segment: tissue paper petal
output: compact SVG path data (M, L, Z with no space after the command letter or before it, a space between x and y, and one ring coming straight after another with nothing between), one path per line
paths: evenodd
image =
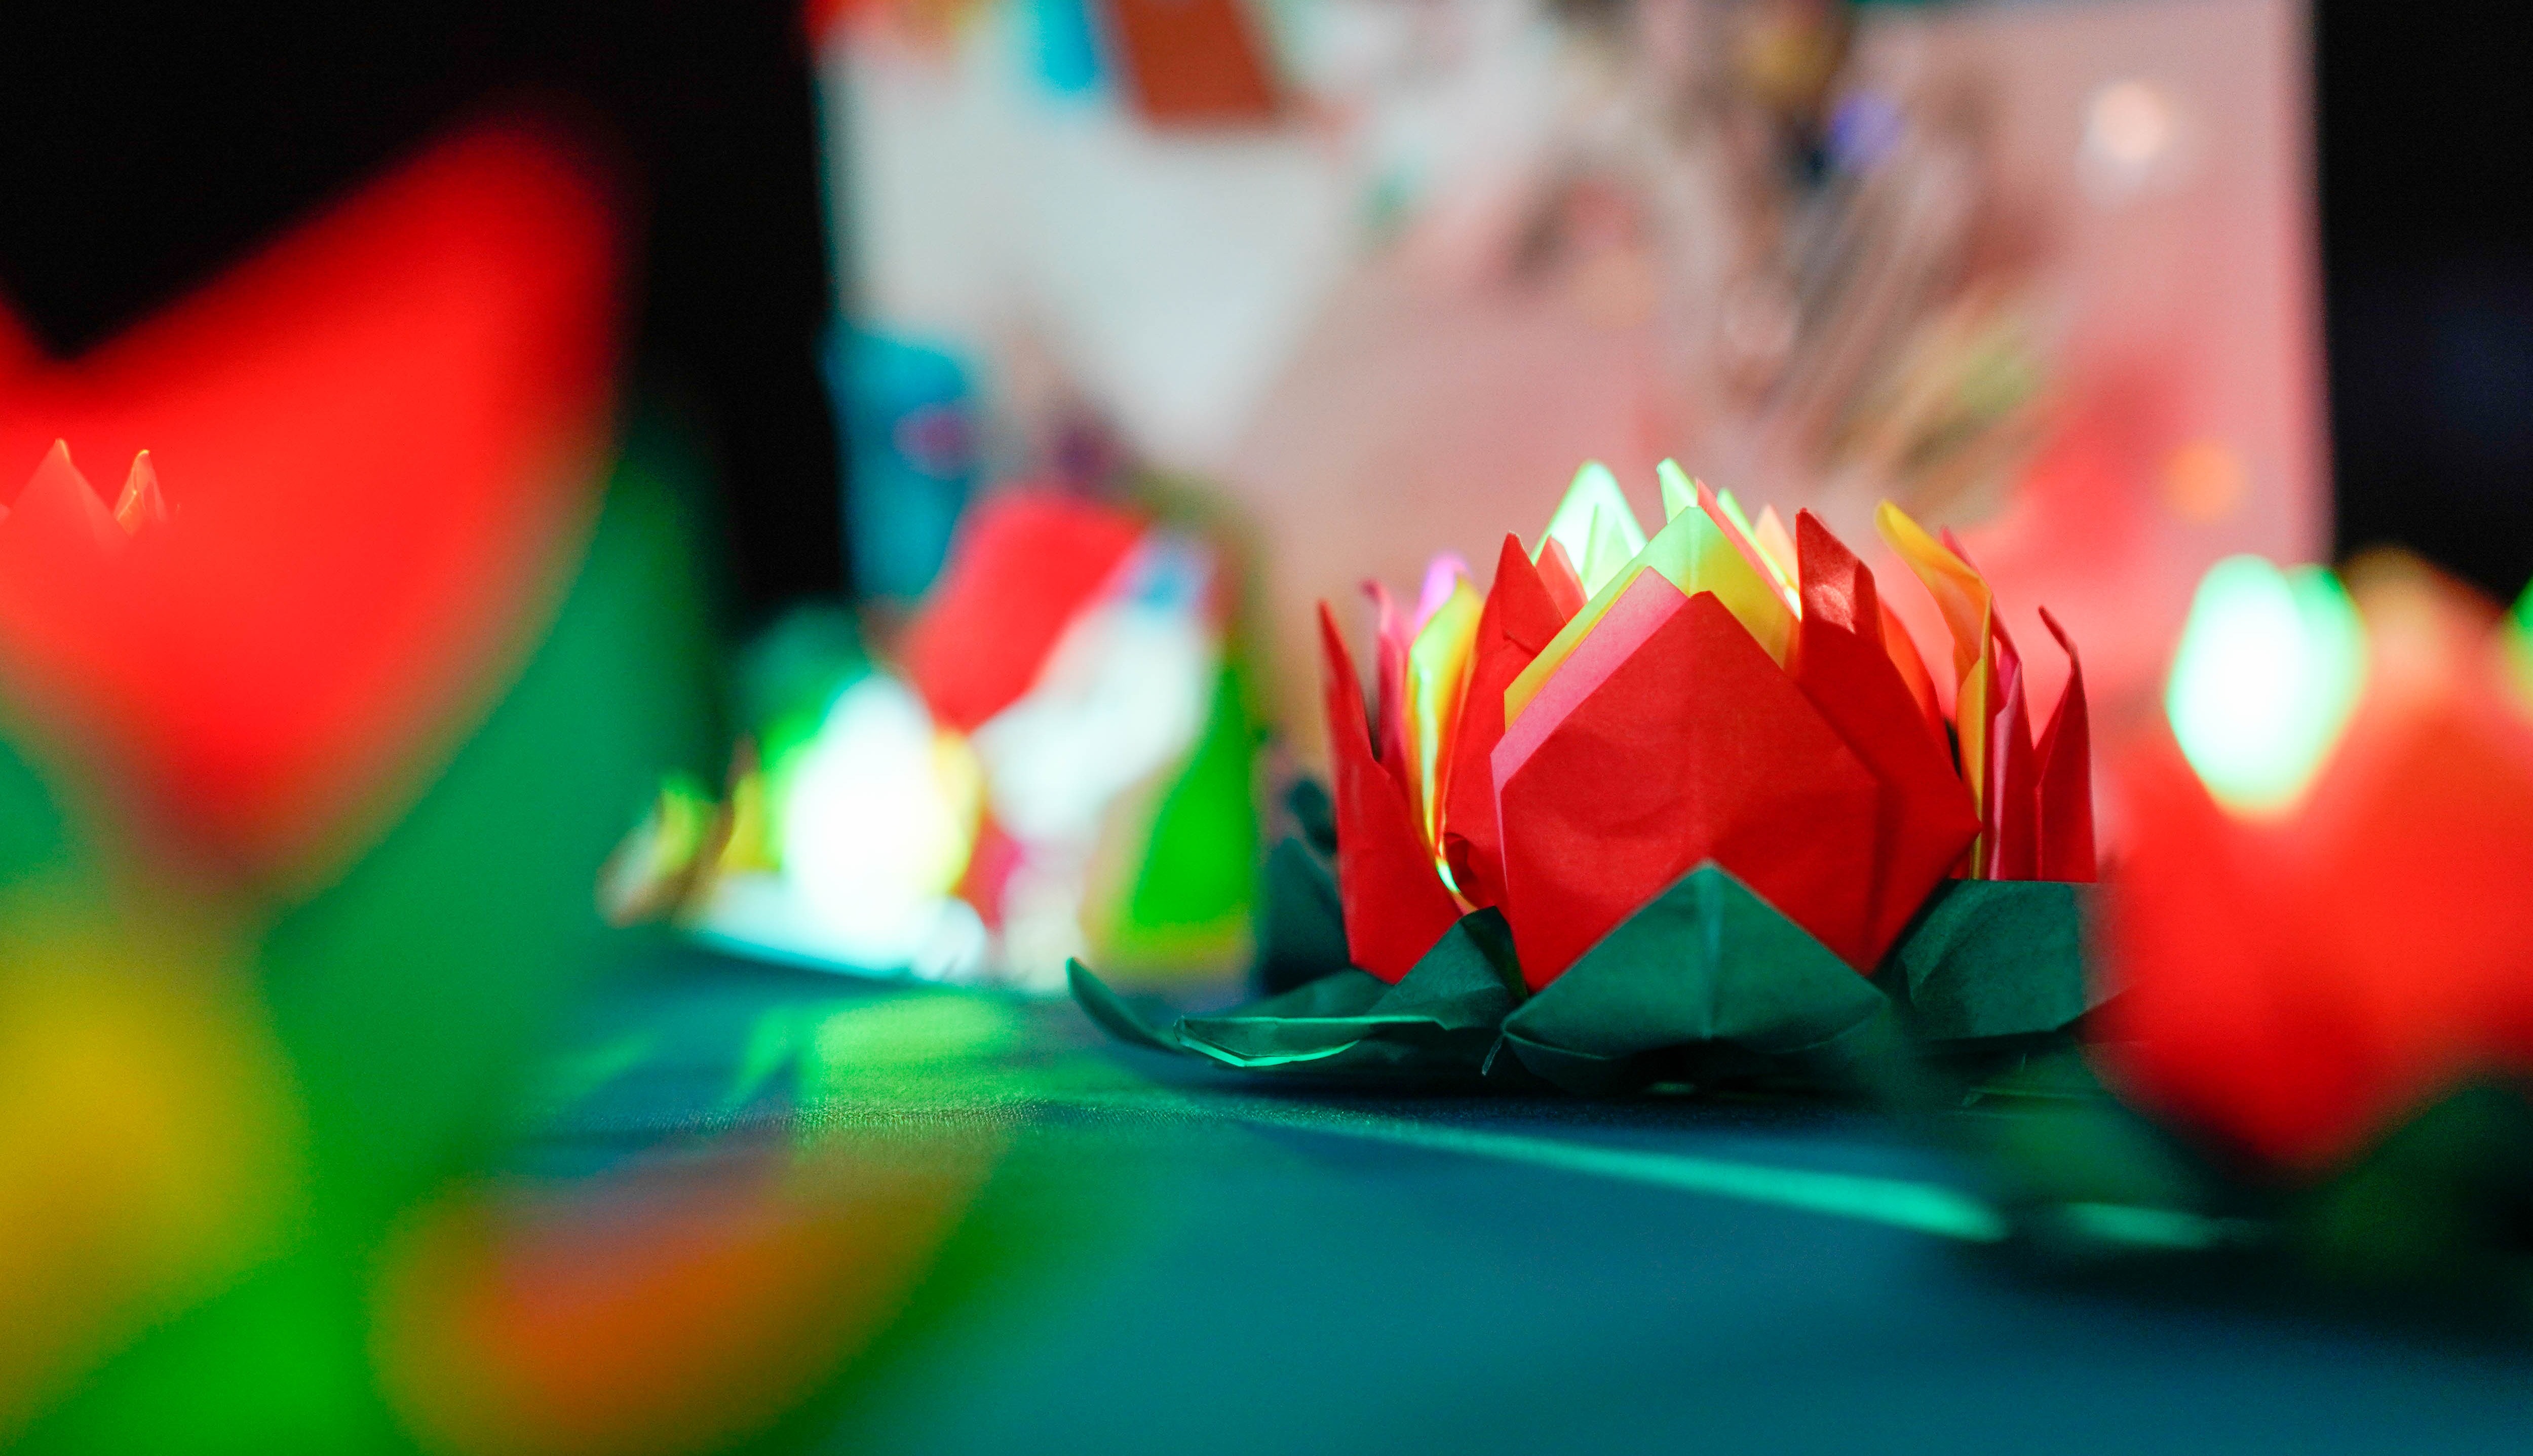
M1325 603L1321 612L1326 721L1337 813L1337 864L1349 954L1356 966L1394 983L1450 928L1460 911L1443 885L1415 829L1406 798L1393 775L1373 757L1356 667Z
M1870 968L1865 950L1873 856L1874 781L1781 670L1710 593L1686 599L1657 572L1641 574L1495 750L1507 912L1528 983L1541 988L1679 875L1714 858L1855 966Z

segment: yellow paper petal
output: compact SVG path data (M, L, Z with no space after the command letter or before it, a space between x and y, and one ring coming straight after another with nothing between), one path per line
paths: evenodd
M1985 781L1989 755L1985 732L1996 669L1993 661L1992 593L1978 572L1891 502L1885 501L1877 509L1877 530L1934 597L1953 639L1955 670L1959 677L1954 724L1963 778L1983 822L1989 809ZM1983 832L1971 848L1974 877L1986 856L1987 837Z
M1506 722L1509 727L1642 570L1656 570L1686 595L1710 591L1782 667L1791 645L1796 615L1778 586L1750 562L1729 534L1731 527L1702 507L1678 514L1581 610L1508 687L1505 700ZM1671 461L1664 464L1666 493L1687 489L1694 499L1694 486Z
M722 875L774 871L780 867L763 772L751 769L736 779L730 790L730 829L713 871Z
M1781 587L1753 562L1733 537L1731 527L1716 511L1703 508L1681 515L1677 543L1668 551L1647 550L1647 565L1662 572L1685 593L1711 592L1781 667L1788 659L1796 616Z
M1986 653L1991 606L1990 590L1978 573L1894 504L1884 500L1876 512L1877 531L1934 597L1953 639L1956 676L1965 677Z
M1955 726L1962 777L1983 825L1987 821L1989 807L1985 782L1989 754L1986 733L1993 668L1984 657L1974 663L1957 689ZM1971 878L1984 878L1989 837L1983 829L1970 847Z
M1646 546L1646 539L1614 475L1601 462L1593 461L1581 466L1552 517L1545 538L1557 540L1566 553L1588 594L1598 595Z
M1631 563L1581 609L1506 688L1504 707L1506 728L1515 722L1551 676L1597 624L1643 568L1641 564ZM1655 538L1670 534L1671 526Z
M1409 646L1405 687L1407 728L1411 761L1415 766L1416 818L1428 847L1440 859L1443 779L1468 679L1483 601L1463 576Z
M1723 515L1710 517L1725 532L1728 543L1764 583L1773 585L1788 615L1800 617L1799 597L1791 574L1777 571L1756 540L1755 531L1729 491L1714 494L1712 499ZM1699 483L1685 475L1675 461L1667 459L1656 467L1669 492L1674 482L1692 493L1702 489ZM1745 625L1764 640L1777 627L1771 617L1762 627L1763 609L1753 606L1752 615L1743 617ZM1742 572L1732 573L1735 581L1742 580ZM1773 653L1782 664L1783 653Z

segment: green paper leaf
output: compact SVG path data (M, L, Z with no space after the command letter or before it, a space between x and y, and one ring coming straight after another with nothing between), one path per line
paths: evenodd
M1070 960L1067 964L1068 984L1071 994L1090 1019L1117 1040L1149 1049L1175 1053L1183 1050L1175 1039L1175 1027L1156 1028L1131 1008L1079 960Z
M1345 968L1348 963L1339 891L1331 863L1299 837L1279 841L1268 853L1262 871L1255 927L1258 944L1258 973L1261 984L1270 990L1283 990Z
M2289 1169L2268 1165L2182 1126L2166 1126L2093 1081L2074 1051L2063 1051L2030 1069L2044 1074L2045 1093L1965 1126L1972 1150L1985 1154L2014 1233L2006 1252L2031 1268L2061 1277L2106 1280L2122 1292L2160 1287L2195 1298L2251 1299L2272 1304L2480 1327L2520 1337L2533 1329L2533 1277L2526 1268L2520 1219L2533 1194L2533 1097L2519 1080L2460 1079L2386 1128L2366 1147L2327 1169Z
M2030 882L1953 882L1937 890L1876 983L1860 975L1721 867L1709 862L1679 879L1526 1004L1502 917L1490 909L1467 916L1394 988L1348 967L1224 1017L1184 1019L1163 1030L1141 1020L1086 969L1076 967L1074 990L1088 1013L1121 1041L1190 1053L1244 1070L1305 1069L1320 1074L1436 1082L1525 1072L1577 1093L1627 1091L1658 1080L1702 1083L1772 1076L1856 1085L1910 1103L1922 1096L1905 1053L1905 1032L1945 1046L2063 1032L2086 1009L2080 886ZM1322 953L1335 959L1343 944L1332 877L1303 844L1287 840L1276 854L1317 925L1292 929L1332 941ZM1278 897L1267 896L1269 934Z
M2106 1090L2078 1051L2064 1049L2042 1056L1997 1081L1989 1090L1989 1115L1965 1126L1970 1150L1986 1156L1997 1171L2001 1197L2012 1207L2043 1210L2052 1205L2140 1208L2202 1214L2213 1209L2206 1190L2211 1180L2177 1143Z
M1890 1052L1897 1030L1893 1006L1873 985L1717 864L1709 862L1688 873L1641 909L1504 1020L1504 1043L1528 1070L1572 1091L1616 1091L1657 1080L1702 1081L1774 1070L1841 1076Z
M1370 973L1351 967L1344 967L1287 991L1253 1002L1234 1015L1262 1017L1318 1019L1357 1017L1366 1014L1393 989Z
M1905 1001L1914 1032L1927 1042L1955 1042L2039 1035L2066 1030L2088 1010L2083 904L2085 886L2039 881L1950 880L1939 885L1888 960L1880 978Z
M1182 1019L1164 1031L1142 1019L1078 961L1069 967L1074 995L1090 1017L1113 1035L1133 1044L1183 1052L1243 1070L1302 1072L1312 1076L1426 1084L1476 1080L1484 1070L1502 1019L1515 1003L1508 935L1498 912L1484 909L1465 917L1393 987L1358 969L1347 968L1225 1016Z
M1316 780L1306 777L1295 780L1286 792L1285 805L1306 845L1324 859L1333 858L1337 845L1334 803L1326 787Z

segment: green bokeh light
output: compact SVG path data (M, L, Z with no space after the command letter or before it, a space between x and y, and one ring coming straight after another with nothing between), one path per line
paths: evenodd
M2528 586L2504 617L2503 625L2504 649L2520 705L2533 710L2533 586Z
M2215 563L2198 589L2168 683L2165 708L2177 739L2193 769L2220 803L2239 814L2275 814L2293 806L2326 759L2355 705L2367 666L2363 623L2337 578L2319 566L2282 569L2258 556L2238 555Z

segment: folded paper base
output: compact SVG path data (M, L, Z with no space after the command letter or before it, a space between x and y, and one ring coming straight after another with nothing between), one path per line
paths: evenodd
M1463 917L1395 986L1350 967L1226 1016L1182 1019L1163 1030L1142 1019L1078 961L1069 965L1072 992L1088 1014L1111 1034L1132 1044L1190 1054L1242 1070L1292 1073L1315 1078L1437 1086L1480 1081L1503 1019L1515 1004L1508 936L1492 910Z
M1902 1049L1892 1002L1818 942L1720 867L1709 862L1688 873L1620 926L1503 1021L1504 1047L1535 1074L1573 1092L1618 1092L1659 1081L1715 1082L1777 1070L1841 1082L1868 1063L1887 1060Z
M1874 978L1867 979L1712 861L1684 875L1526 1000L1509 934L1494 909L1467 914L1394 986L1357 968L1339 969L1225 1016L1182 1019L1163 1029L1143 1020L1078 961L1071 968L1073 993L1092 1019L1121 1040L1252 1071L1437 1088L1555 1086L1581 1094L1613 1094L1658 1084L1786 1083L1899 1094L1916 1062L2030 1049L2067 1036L2088 1008L2083 960L2083 887L2031 882L1947 882L1929 900Z
M1269 851L1260 875L1256 915L1257 970L1260 984L1272 995L1349 967L1338 888L1331 856L1298 837L1282 840Z
M1931 1044L1986 1043L2050 1035L2069 1029L2093 1005L2093 992L2084 972L2085 905L2090 886L2042 881L1947 880L1935 888L1875 977L1905 1010L1915 1037Z

